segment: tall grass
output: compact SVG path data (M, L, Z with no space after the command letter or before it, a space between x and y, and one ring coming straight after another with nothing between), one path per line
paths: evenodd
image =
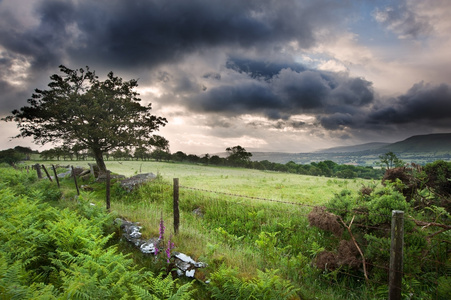
M238 168L164 162L146 161L107 161L106 164L108 169L117 174L131 176L140 173L152 173L160 175L168 184L172 184L172 178L179 178L180 186L210 190L217 192L229 193L253 197L265 198L315 205L326 203L337 193L344 189L358 191L364 185L368 184L370 180L360 179L344 179L313 176ZM93 161L41 161L44 165L59 164L66 164L79 165L87 167L88 163L93 163Z

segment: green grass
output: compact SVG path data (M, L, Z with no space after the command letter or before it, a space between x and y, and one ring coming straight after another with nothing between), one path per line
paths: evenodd
M196 260L207 262L209 267L198 272L197 278L203 281L224 264L229 267L237 269L242 278L255 278L258 274L258 270L279 269L280 275L302 289L303 299L318 297L317 291L325 289L328 285L313 280L316 271L311 267L311 261L317 251L312 245L321 240L333 238L308 225L306 217L312 206L326 203L337 193L347 188L356 194L363 184L368 185L371 181L360 179L344 179L310 176L236 168L159 162L123 161L106 161L107 166L113 173L129 176L140 173L152 172L159 175L159 179L131 193L124 192L113 186L112 191L111 208L113 212L129 220L141 223L144 238L158 237L160 217L162 213L166 227L166 237L173 233L172 190L172 178L179 178L180 187L180 225L179 234L173 237L176 247L175 251L179 251L191 256ZM79 182L79 184L87 184L94 188L94 192L82 192L82 197L100 207L105 206L104 184L89 182ZM70 179L65 179L62 188L66 201L74 198L76 192ZM56 164L88 167L88 161L40 161L46 165ZM139 253L133 252L133 258L143 266L148 266ZM334 299L333 292L329 288L326 296L317 299ZM200 209L204 216L198 216L193 213L193 209ZM290 202L295 204L281 203L276 201Z
M187 187L208 190L216 192L236 194L251 197L265 198L312 205L322 204L330 200L334 195L344 189L357 191L363 186L372 182L364 179L345 179L311 176L249 169L188 164L147 161L107 161L106 164L108 169L115 173L127 176L131 176L140 173L146 173L150 172L161 175L167 183L172 184L173 178L179 178L179 183L182 188ZM86 167L93 161L41 161L44 165L59 164L69 164Z
M158 237L160 218L162 214L166 227L166 239L172 232L173 216L172 179L179 178L180 187L180 233L173 237L177 251L190 255L194 260L207 262L209 266L197 273L197 286L202 292L198 299L209 299L208 288L202 282L215 277L220 269L223 275L235 272L224 268L234 268L242 280L257 280L263 270L267 274L260 278L274 279L276 269L278 276L294 285L301 299L381 299L386 291L385 279L372 278L376 284L366 286L360 270L351 270L352 276L336 271L324 272L313 266L315 258L324 248L329 251L337 248L340 240L332 234L309 225L307 218L312 206L325 204L338 194L345 189L350 191L349 203L354 203L358 197L354 197L363 186L381 185L369 180L319 177L235 168L159 162L123 161L107 161L107 167L115 173L129 176L139 173L152 172L159 175L157 179L130 193L125 192L116 185L112 186L111 208L113 213L129 220L141 223L144 238ZM89 179L78 183L93 187L93 192L82 192L82 198L101 207L105 207L105 184L93 182ZM63 201L52 205L72 206L77 204L72 178L62 180ZM165 268L165 262L153 263L137 251L131 251L137 265L157 273ZM60 161L60 165L88 166L88 162ZM131 246L123 246L123 252L130 252ZM59 164L55 162L44 161L44 165ZM446 286L448 279L444 277L442 286ZM201 211L201 216L194 214L194 210Z

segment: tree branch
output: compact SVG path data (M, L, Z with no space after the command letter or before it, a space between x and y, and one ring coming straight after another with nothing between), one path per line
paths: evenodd
M340 216L337 216L340 220L343 225L345 226L349 233L352 239L354 244L358 250L362 258L363 268L364 272L364 276L367 284L369 283L369 280L366 268L366 261L364 256L353 235L351 229L352 224L354 220L355 216L354 215L348 227L346 224Z
M439 223L433 222L428 222L420 221L415 219L411 216L409 216L415 223L417 226L421 226L424 228L430 227L431 226L440 227L444 229L446 231L451 229L451 225L447 225Z
M420 221L415 219L411 216L409 216L410 220L411 218L417 226L422 226L422 229L424 229L432 226L437 227L444 228L440 230L425 237L429 243L430 242L431 238L446 231L451 230L451 225L447 225L439 223L433 222L428 222Z

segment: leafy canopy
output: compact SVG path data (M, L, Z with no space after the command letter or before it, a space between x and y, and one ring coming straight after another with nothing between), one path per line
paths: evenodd
M49 89L45 90L36 89L28 103L30 105L12 111L12 115L2 120L17 122L20 132L16 137L33 137L36 143L61 142L67 145L81 144L92 150L101 169L103 162L102 154L116 148L131 147L151 144L153 137L152 133L168 122L165 118L155 116L150 113L151 105L143 106L139 103L138 93L134 90L138 85L135 79L126 81L110 72L105 80L101 81L89 67L73 70L61 65L60 70L64 75L55 74L50 77L51 81L48 85Z
M244 166L248 163L250 162L250 158L252 157L252 153L246 151L246 149L238 145L239 146L229 147L225 149L228 154L227 160L233 165L238 166Z

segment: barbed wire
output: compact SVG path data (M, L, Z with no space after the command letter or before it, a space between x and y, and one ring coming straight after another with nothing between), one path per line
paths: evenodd
M214 191L203 189L190 187L184 186L180 186L180 188L183 188L192 190L205 192L218 194L230 196L240 198L245 198L249 199L265 201L281 203L286 204L302 206L309 207L313 208L315 206L306 204L293 202L288 201L278 200L266 198L251 196L242 195L224 192Z

